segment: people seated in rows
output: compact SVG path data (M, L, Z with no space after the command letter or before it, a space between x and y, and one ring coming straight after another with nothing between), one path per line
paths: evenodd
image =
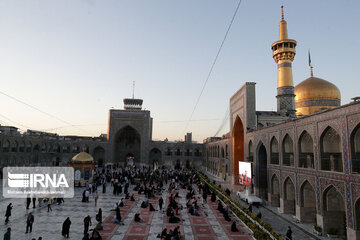
M238 227L237 229L236 223L234 220L231 226L231 232L239 232Z
M143 220L140 215L139 213L136 213L134 217L134 221L137 222L143 222Z

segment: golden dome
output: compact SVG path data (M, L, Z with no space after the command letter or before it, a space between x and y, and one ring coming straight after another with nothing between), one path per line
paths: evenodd
M85 152L81 152L77 154L72 158L71 162L74 163L93 163L94 161L93 157L89 154Z
M296 86L294 91L296 96L295 95L295 99L296 115L307 115L311 114L328 109L333 108L340 106L341 96L339 89L333 84L325 80L318 78L314 77L310 77L302 82Z

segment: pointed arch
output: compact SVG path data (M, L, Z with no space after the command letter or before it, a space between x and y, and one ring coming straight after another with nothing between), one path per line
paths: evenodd
M295 214L295 186L293 182L290 177L287 177L284 182L283 187L283 197L284 213L293 214Z
M273 164L277 164L278 166L279 162L279 147L278 142L275 136L273 136L270 143L270 155L271 153L270 158L271 156L270 161L270 163Z
M266 199L267 199L268 190L267 163L267 153L265 145L260 141L257 148L257 161L258 169L259 173L257 179L260 195L261 198Z
M248 162L253 162L254 153L252 140L250 140L248 146Z
M356 230L360 230L360 196L355 203L354 207L355 224L355 228Z
M283 140L282 146L283 158L283 165L288 166L294 166L294 157L293 142L292 138L288 135L290 134L286 134Z
M270 198L271 202L271 206L275 207L279 207L280 205L280 184L278 176L275 174L274 173L271 179L271 194Z
M299 161L298 165L299 167L308 168L314 168L314 155L313 144L313 140L310 134L305 130L301 133L298 143L299 155Z
M237 184L239 183L239 167L238 165L240 161L244 161L244 127L242 122L239 116L237 116L234 124L232 133L233 159L233 173L234 179Z
M354 173L360 173L360 122L354 129L351 134L350 136L351 152L351 171Z
M329 185L323 192L322 197L323 222L324 224L323 228L326 229L330 228L334 228L338 229L339 233L339 235L343 235L347 233L344 232L344 224L346 224L344 221L346 215L345 210L345 203L344 199L342 195L333 185ZM335 222L334 219L338 219Z
M340 136L335 129L329 126L328 126L321 135L320 140L321 165L321 170L341 172L343 171L343 166L341 146L341 138Z

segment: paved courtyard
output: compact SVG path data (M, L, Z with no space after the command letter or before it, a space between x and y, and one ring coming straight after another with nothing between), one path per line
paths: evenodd
M113 224L114 211L110 211L118 200L124 196L124 193L117 196L112 194L112 188L108 186L107 193L104 194L99 191L99 198L97 207L95 207L93 196L90 196L90 203L85 203L81 202L82 194L84 188L75 188L75 197L72 199L66 199L62 205L52 204L53 211L47 212L47 204L43 204L40 208L36 201L36 208L32 208L31 202L30 209L26 210L25 199L6 199L1 196L0 203L0 216L3 216L3 222L7 205L12 201L13 207L12 215L8 224L1 223L1 231L3 234L8 226L12 228L11 239L22 240L37 238L40 236L45 240L65 239L61 236L61 230L64 220L69 216L72 223L70 229L70 239L82 240L83 234L83 220L87 215L91 215L92 223L91 230L96 224L95 217L100 206L103 212L103 224L104 230L100 231L102 238L106 240L111 239L115 240L122 239L131 240L160 239L156 237L165 227L169 230L179 225L183 239L189 240L242 239L252 239L250 232L239 221L237 225L240 231L236 233L230 232L230 223L224 221L222 216L216 209L217 205L208 199L208 204L200 204L200 216L196 217L189 214L186 208L186 190L179 190L179 197L178 201L184 208L178 217L183 220L177 224L170 224L164 210L168 203L168 199L169 195L168 191L163 191L162 196L165 202L165 206L162 211L150 212L148 208L144 209L140 207L141 203L145 198L143 194L140 195L133 191L136 201L125 200L125 206L121 208L122 224ZM32 233L25 234L26 222L26 217L31 211L35 218ZM140 223L134 222L134 217L135 213L140 213L144 221ZM158 200L160 196L155 197L149 201L158 209ZM198 202L202 203L202 198L197 194ZM237 220L233 215L232 219Z

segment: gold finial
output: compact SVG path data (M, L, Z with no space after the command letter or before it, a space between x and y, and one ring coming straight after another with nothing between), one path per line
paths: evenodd
M284 21L284 14L283 9L283 5L281 6L282 14L282 21Z

